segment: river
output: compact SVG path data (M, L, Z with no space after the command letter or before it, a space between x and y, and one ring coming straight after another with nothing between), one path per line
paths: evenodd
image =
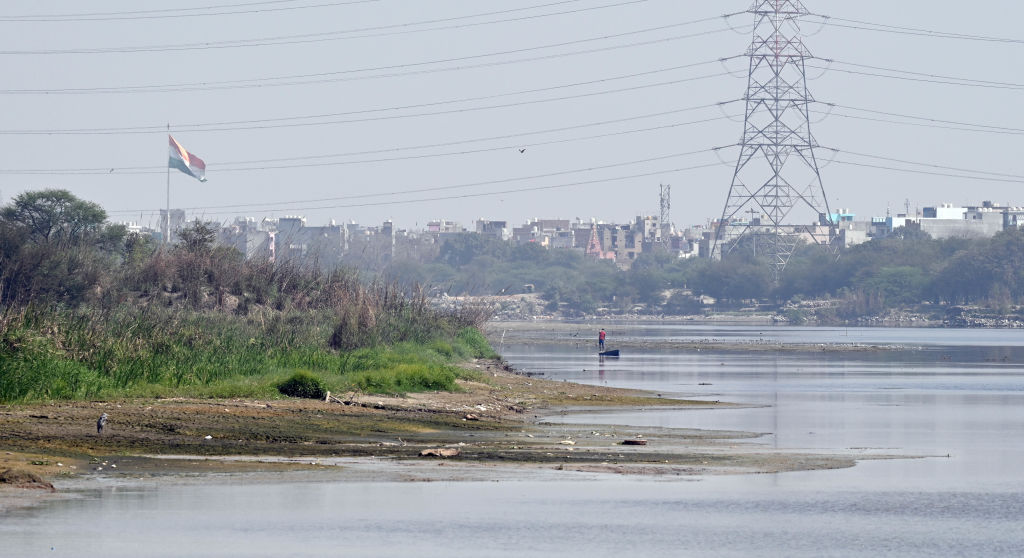
M599 360L591 343L522 344L509 337L501 350L513 366L553 379L651 390L666 396L750 403L748 408L705 410L653 410L561 416L558 421L753 431L765 434L750 443L798 451L895 454L908 458L861 461L854 468L764 475L710 476L659 479L562 472L533 476L514 475L455 482L379 482L371 478L278 478L216 477L193 482L97 486L82 491L82 496L0 516L0 556L507 556L973 556L1023 556L1024 542L1024 332L1001 330L826 328L629 323L605 324L610 349L629 340L722 341L757 344L791 343L880 345L884 351L755 351L680 350L629 349L620 358ZM597 327L580 326L581 337L596 336Z

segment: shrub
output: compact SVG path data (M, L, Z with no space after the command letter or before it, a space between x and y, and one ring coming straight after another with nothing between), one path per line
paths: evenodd
M326 395L326 389L320 379L311 373L306 371L298 371L289 378L278 385L278 391L287 396L292 397L315 399L323 399Z
M498 358L498 354L493 349L485 337L478 329L471 327L466 327L459 331L456 337L458 341L466 347L469 351L470 356L474 358Z
M352 375L351 380L360 390L371 393L383 393L392 394L429 391L458 391L455 373L447 367L418 364L402 364L391 368L359 372Z
M437 340L429 344L429 348L449 361L454 356L455 350L451 344L441 340Z

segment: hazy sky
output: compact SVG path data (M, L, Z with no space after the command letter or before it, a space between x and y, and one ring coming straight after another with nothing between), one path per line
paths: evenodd
M306 216L310 224L351 220L370 225L392 218L399 227L422 227L427 220L445 218L469 226L477 217L519 223L533 217L627 221L640 214L658 214L658 184L672 184L672 220L678 225L703 224L722 213L737 149L708 150L737 143L742 131L742 103L714 105L740 98L746 90L746 61L737 57L749 46L752 16L715 17L748 9L750 1L614 0L281 0L81 1L5 0L0 6L0 195L4 203L21 191L58 186L104 206L114 219L157 225L156 212L165 205L168 122L175 139L207 162L207 184L172 171L171 206L187 208L190 218ZM1014 0L979 0L969 4L918 0L806 1L809 11L841 19L806 19L804 43L819 60L810 61L809 86L823 113L835 102L831 115L812 126L819 143L843 152L818 151L824 185L832 208L848 208L863 218L918 206L991 200L1023 205L1024 94L1024 3ZM913 169L937 174L907 173L845 163ZM979 80L966 87L930 75ZM930 30L984 37L938 38ZM879 24L924 31L878 32ZM886 160L879 157L967 170L951 170Z

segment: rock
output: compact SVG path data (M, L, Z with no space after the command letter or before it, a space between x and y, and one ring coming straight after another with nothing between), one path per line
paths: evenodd
M8 469L0 473L0 484L5 484L19 488L30 489L37 489L46 490L50 492L57 492L52 484L44 480L36 474L22 470Z
M444 458L457 456L461 453L459 449L455 448L432 448L422 450L419 454L420 457L440 457Z

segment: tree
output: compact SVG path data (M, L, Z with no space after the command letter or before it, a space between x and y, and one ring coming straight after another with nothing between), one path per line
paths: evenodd
M106 219L106 212L97 204L79 199L68 191L61 189L49 189L19 194L11 204L0 210L0 220L22 229L28 241L40 244L55 244L61 246L73 245L100 231Z
M98 204L81 200L66 190L50 189L20 194L8 205L0 209L0 302L59 301L73 305L100 292L100 277L115 264L114 255L122 253L125 227L105 225L106 213Z
M210 252L213 246L217 233L214 223L204 222L197 219L190 225L180 230L178 234L180 241L179 247L186 252L192 254L205 254Z

